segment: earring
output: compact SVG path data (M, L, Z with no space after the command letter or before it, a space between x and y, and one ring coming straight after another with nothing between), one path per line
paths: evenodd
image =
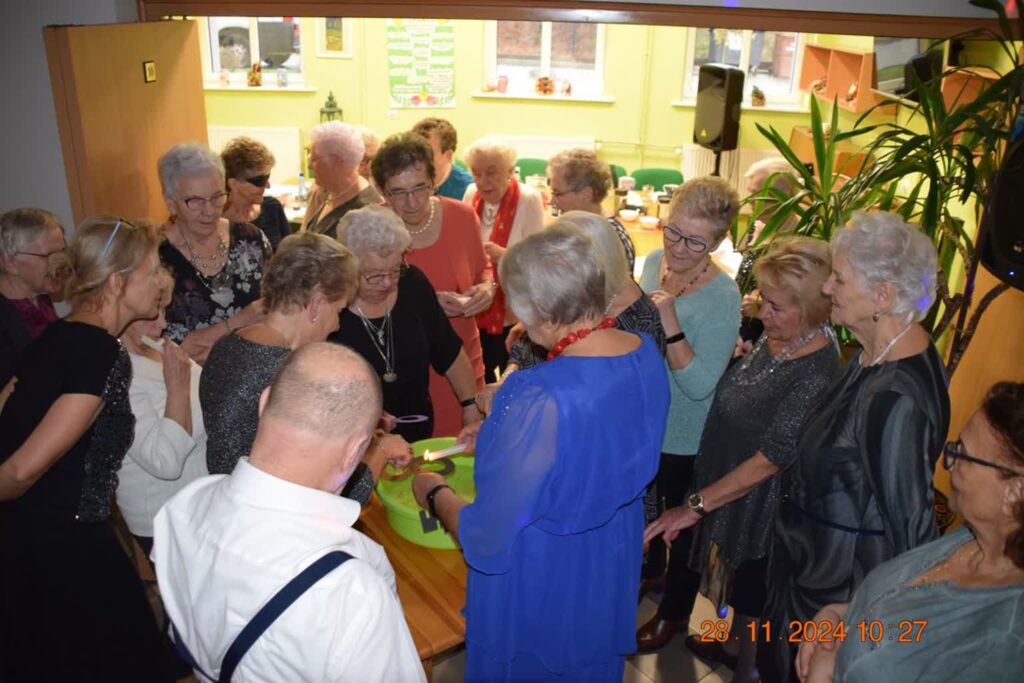
M317 315L314 315L311 321L314 325L315 324L318 322L319 318L319 314L315 314Z
M872 315L872 319L874 322L878 322L880 318L880 313L876 312Z
M177 218L176 214L171 214L168 219L168 223L172 225L176 224Z

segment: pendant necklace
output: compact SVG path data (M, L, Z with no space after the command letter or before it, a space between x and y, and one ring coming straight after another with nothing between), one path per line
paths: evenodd
M710 257L705 264L704 268L684 286L679 291L673 295L673 299L683 295L687 291L707 272L711 262ZM670 274L670 272L666 265L666 271L660 281L661 286L664 288L666 282Z
M390 309L385 315L379 328L365 316L358 303L354 308L374 346L384 362L385 367L382 376L383 381L390 384L396 382L398 378L395 368L394 357L393 327Z
M178 230L189 254L189 261L193 267L201 283L212 293L225 289L230 288L230 275L227 271L227 257L229 250L227 243L221 237L216 254L211 256L205 256L195 253L185 231L178 225ZM210 269L219 266L219 270L214 274L208 275L204 272L203 267Z

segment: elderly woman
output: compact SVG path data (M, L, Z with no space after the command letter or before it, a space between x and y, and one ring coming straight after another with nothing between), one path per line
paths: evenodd
M479 219L484 248L494 267L498 269L505 249L543 228L544 217L543 202L540 194L515 178L516 152L513 147L496 138L484 138L473 143L466 152L465 158L475 182L467 188L464 201L472 207ZM508 359L505 340L515 320L499 286L492 305L477 316L485 368L485 378L488 383L493 382L504 372Z
M739 295L736 285L711 259L711 254L721 242L739 211L738 195L727 182L716 176L689 180L674 193L663 232L664 250L654 250L645 260L640 283L658 309L666 337L666 357L672 398L656 487L666 508L683 505L692 486L694 461L718 381L725 370L734 348L739 322ZM652 651L667 643L677 631L685 634L701 577L687 566L693 532L686 530L673 543L667 569L665 592L657 613L637 633L639 651ZM658 580L665 569L666 545L659 539L650 544L642 592Z
M552 206L561 212L576 211L583 211L603 216L602 202L607 196L612 183L609 165L600 160L592 150L582 149L570 149L559 153L549 159L547 167ZM614 229L624 248L628 264L628 273L632 276L635 265L635 247L625 228L617 218L613 216L606 219Z
M56 216L47 211L33 208L22 208L8 211L0 217L0 393L13 376L18 361L25 347L59 317L49 296L61 287L54 274L50 258L63 252L66 247L63 229Z
M610 302L602 263L592 240L577 228L561 224L527 238L506 251L499 270L514 312L525 323L530 337L549 350L549 361L510 375L495 398L495 408L476 439L475 501L468 505L437 473L418 474L412 485L418 502L459 538L469 570L466 599L467 681L565 680L622 682L625 656L634 650L635 599L642 560L643 490L655 474L669 400L663 357L652 338L618 330L604 312Z
M115 218L89 218L77 228L64 259L72 274L64 289L72 308L69 316L50 325L25 351L17 370L17 385L0 412L0 542L0 600L4 617L0 622L0 678L6 681L109 680L173 680L163 666L163 643L140 581L108 521L117 471L132 442L134 421L129 404L130 361L117 336L132 320L156 316L159 288L156 232Z
M434 430L436 435L450 435L459 432L465 419L465 406L460 406L457 398L467 399L483 386L484 360L474 316L489 309L495 296L495 287L484 250L477 217L468 205L445 197L432 196L435 180L435 169L431 147L421 136L412 132L389 137L379 151L372 168L375 182L387 199L387 205L401 218L411 239L407 260L425 275L436 292L440 306L461 340L463 348L472 366L475 386L471 393L454 394L443 372L430 372L430 396L434 406Z
M158 168L163 193L170 217L162 229L165 238L159 249L161 259L175 279L174 293L166 312L168 337L180 345L196 362L203 363L215 341L233 330L256 321L262 316L257 302L264 264L271 254L270 244L265 235L252 223L232 222L221 216L230 196L225 190L225 171L221 159L204 145L193 143L175 145L159 159Z
M412 240L401 218L386 208L369 207L348 214L340 226L340 240L359 257L360 265L358 289L350 306L342 313L338 331L329 339L355 349L376 369L382 379L384 410L397 418L396 432L411 442L430 437L434 430L434 412L429 393L429 367L445 378L461 406L462 425L478 421L481 417L475 406L476 382L472 366L429 281L418 267L405 265L404 256Z
M355 127L360 133L364 146L364 152L363 157L359 165L358 172L360 176L368 181L372 181L371 165L381 145L381 139L378 133L369 127L360 125Z
M720 642L709 644L694 636L687 636L687 647L696 654L732 665L734 682L756 681L756 642L749 637L758 627L763 608L768 555L773 524L781 490L781 472L796 458L796 441L805 412L838 374L838 356L828 322L829 300L820 290L831 272L827 242L802 236L777 240L754 268L764 301L758 314L766 330L753 351L721 378L706 423L694 467L693 499L699 503L671 508L646 529L646 540L663 533L669 542L681 531L696 526L691 568L704 574L713 600L721 605L727 601L735 610L729 644L739 643L738 660L736 651L723 652Z
M952 507L964 517L965 526L888 561L871 571L854 591L851 602L825 606L814 619L829 633L835 633L840 622L845 630L845 638L836 651L835 642L802 641L796 669L802 681L890 682L915 681L1019 681L1024 652L1019 615L1024 611L1024 384L1003 382L993 386L956 441L945 444L944 465L950 471Z
M309 200L302 230L323 234L336 238L338 222L349 211L366 206L379 204L382 200L379 194L359 172L360 167L364 160L365 150L362 134L353 126L336 120L315 126L310 133L310 146L308 154L308 167L316 179L316 188Z
M148 557L152 548L153 520L159 508L188 483L208 473L205 454L207 436L202 417L199 397L200 367L171 340L160 338L166 328L165 312L174 284L169 275L165 273L158 313L155 318L138 320L130 324L121 336L121 341L128 352L132 367L129 401L135 420L135 437L117 473L116 501L127 526Z
M937 259L933 243L921 232L892 213L857 214L846 229L838 231L832 241L832 273L823 290L831 299L831 321L849 328L863 347L846 366L840 378L822 395L806 416L797 446L798 458L787 476L785 497L776 519L765 614L774 633L785 633L792 620L807 620L828 603L848 601L864 576L880 563L936 538L937 530L933 509L932 478L934 465L948 430L949 402L943 364L925 329L919 325L934 300ZM759 670L765 681L786 680L793 662L790 643L781 639L758 651Z
M275 251L283 238L291 234L291 228L281 203L274 197L264 195L270 184L270 176L275 163L275 158L268 148L257 140L243 136L230 140L221 152L226 178L226 188L230 196L224 210L224 217L234 223L253 223L262 230Z

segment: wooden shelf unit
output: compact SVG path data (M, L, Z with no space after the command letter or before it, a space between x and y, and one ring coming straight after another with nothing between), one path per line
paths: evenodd
M961 106L976 99L981 92L1001 77L999 73L988 67L963 67L944 76L942 80L941 90L947 111L956 106Z
M837 101L840 108L855 113L863 112L879 102L880 98L872 89L874 75L873 54L850 50L811 45L805 45L799 84L800 89L816 95L830 105L833 100ZM814 93L810 85L821 78L826 78L825 93ZM851 101L847 101L846 97L852 84L858 85L857 96Z

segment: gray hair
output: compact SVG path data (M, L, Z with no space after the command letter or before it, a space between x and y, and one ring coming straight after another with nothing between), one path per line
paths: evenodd
M225 170L222 158L203 143L193 142L176 144L158 159L158 171L163 193L167 198L172 198L177 190L178 184L183 177L211 174L218 177L221 185L225 185Z
M311 130L309 136L311 144L327 146L332 153L337 155L345 165L354 168L359 166L365 154L365 147L361 131L352 125L337 121L330 121L316 126Z
M405 252L411 244L411 237L402 219L391 209L378 206L369 206L350 211L341 218L338 229L338 240L360 258L369 253L386 255L398 252Z
M0 218L0 273L5 272L3 258L13 258L18 254L26 250L30 244L40 237L48 230L54 229L63 233L63 229L57 216L46 210L35 208L17 208L5 212Z
M473 142L465 152L464 158L467 165L472 165L472 159L477 156L482 155L496 155L507 165L510 170L515 167L517 158L517 153L515 148L500 138L495 136L488 136Z
M594 242L583 230L568 223L561 223L534 234L518 242L506 251L499 263L499 276L509 304L515 315L527 325L533 325L543 322L565 325L590 317L594 318L602 316L609 299L605 284L604 265Z
M915 226L905 223L899 215L886 212L865 213L857 212L846 227L832 236L831 245L833 261L840 255L845 256L862 285L876 286L887 282L895 287L895 301L888 314L910 321L919 321L925 317L935 298L938 261L935 247L931 240Z
M374 130L364 125L355 125L354 128L359 132L364 145L364 155L365 153L365 147L375 144L379 147L382 141L380 135Z
M591 238L604 268L607 292L610 301L625 285L628 275L628 265L623 244L607 219L597 214L584 211L574 210L561 215L554 225L566 224L579 228Z
M775 173L792 173L792 166L783 157L772 157L756 161L750 165L744 175L744 178L748 180L756 176L760 175L766 178Z
M673 193L668 214L673 217L680 215L689 218L709 221L714 226L715 231L714 240L722 238L736 219L739 211L739 197L732 185L719 176L705 176L686 181L680 188Z

